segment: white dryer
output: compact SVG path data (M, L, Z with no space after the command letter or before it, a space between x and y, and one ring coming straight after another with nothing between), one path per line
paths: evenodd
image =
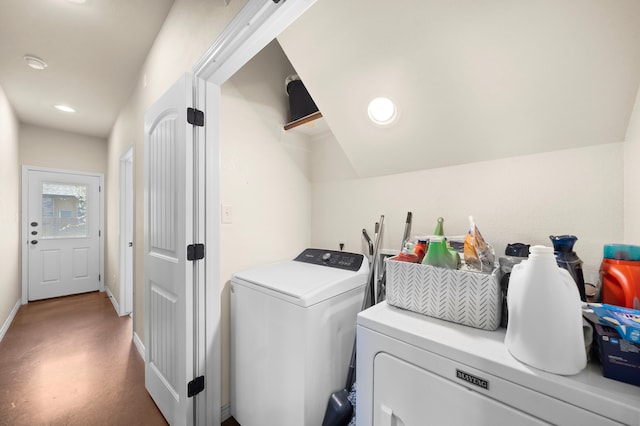
M358 314L357 339L357 393L356 418L358 426L408 426L429 424L454 426L461 425L582 425L640 425L640 391L638 387L604 378L596 365L591 364L579 374L572 376L560 376L529 367L514 359L503 345L505 329L491 332L448 322L392 307L383 302Z
M315 249L307 249L294 259L249 269L232 275L231 291L231 413L242 426L275 425L289 426L320 425L331 393L344 387L355 335L356 316L362 305L369 268L367 259L361 254Z

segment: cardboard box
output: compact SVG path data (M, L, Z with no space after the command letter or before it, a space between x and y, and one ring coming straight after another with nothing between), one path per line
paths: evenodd
M594 328L597 345L597 352L602 368L603 376L609 378L638 386L640 386L640 344L623 339L620 335L614 328L602 324L594 323Z
M599 318L599 322L603 324L608 325L613 328L625 339L632 342L640 344L640 311L634 309L618 306L596 303L590 303L589 306Z
M500 286L501 270L497 267L491 274L464 270L454 270L413 263L399 261L390 258L385 260L387 273L386 294L386 301L390 305L422 314L473 327L488 330L496 330L500 324L502 304L502 292Z

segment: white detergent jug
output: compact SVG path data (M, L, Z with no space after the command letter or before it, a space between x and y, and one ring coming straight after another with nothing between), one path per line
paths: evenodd
M577 287L567 270L558 267L553 248L544 246L531 246L529 259L514 266L510 278L507 298L508 310L508 323L505 342L506 347L514 358L533 367L552 373L566 375L578 374L586 365L586 360L580 295Z

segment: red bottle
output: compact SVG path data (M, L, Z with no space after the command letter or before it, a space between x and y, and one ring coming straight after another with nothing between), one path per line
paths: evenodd
M417 263L421 263L426 253L427 249L427 241L425 240L419 240L414 249L414 253L417 257Z
M418 256L412 253L408 253L403 251L398 254L394 259L394 260L407 262L414 263L418 263Z

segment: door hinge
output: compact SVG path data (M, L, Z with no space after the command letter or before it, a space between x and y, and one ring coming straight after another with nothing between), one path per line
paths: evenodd
M204 112L193 108L187 108L187 120L189 124L200 127L204 126Z
M192 397L198 394L204 390L205 386L205 381L204 376L199 376L188 383L187 388L188 391L187 395L188 397Z
M191 244L187 246L187 260L192 261L203 259L205 255L205 245L203 244Z
M101 186L99 186L99 192L101 192Z
M99 230L99 237L101 237L101 230Z
M99 283L101 280L101 274L99 274L98 279Z

